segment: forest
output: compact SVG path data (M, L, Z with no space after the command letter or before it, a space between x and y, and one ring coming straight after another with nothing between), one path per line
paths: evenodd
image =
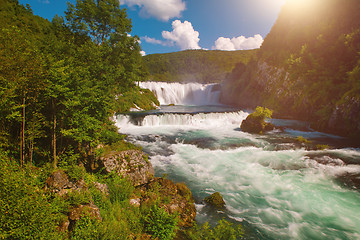
M179 82L217 83L222 82L228 74L230 74L235 65L241 63L246 65L252 58L256 57L257 50L233 51L218 51L196 50L189 50L178 52L162 54L152 54L144 57L144 63L150 73L149 80L154 81Z

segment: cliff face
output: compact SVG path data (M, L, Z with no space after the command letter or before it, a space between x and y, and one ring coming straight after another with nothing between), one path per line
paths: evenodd
M289 0L283 8L275 24L263 44L258 54L258 59L249 63L241 73L235 69L224 82L221 99L223 103L253 108L259 105L274 109L276 116L300 119L312 122L314 127L320 130L333 132L343 135L357 135L360 131L360 20L360 1L354 0L345 1L337 0L305 0L301 3Z

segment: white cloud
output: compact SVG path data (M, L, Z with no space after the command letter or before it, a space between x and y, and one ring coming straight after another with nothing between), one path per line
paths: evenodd
M200 39L199 38L199 32L195 31L191 23L185 20L183 24L180 20L174 20L172 24L173 31L171 32L167 31L163 31L162 33L162 37L174 43L179 46L181 50L192 49L201 49L201 48L198 43L199 43Z
M186 8L186 3L181 0L120 0L120 4L125 4L129 6L130 7L134 6L138 6L141 10L140 9L140 14L146 17L154 17L158 19L163 21L167 21L170 19L181 16L181 12L185 10Z
M252 37L247 38L243 36L238 37L230 39L230 38L219 37L215 42L215 46L212 47L212 49L221 50L230 50L228 51L235 50L246 50L260 48L261 45L263 41L262 35L257 34Z
M167 45L166 43L160 40L146 36L141 38L145 40L145 42L153 44L166 45Z
M146 54L146 52L144 51L140 51L140 54L143 56L147 55Z

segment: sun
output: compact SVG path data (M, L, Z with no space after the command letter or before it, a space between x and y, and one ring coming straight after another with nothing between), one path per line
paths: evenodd
M300 10L304 10L310 7L313 7L316 2L321 2L321 0L286 0L286 3L290 5L295 8L298 8Z

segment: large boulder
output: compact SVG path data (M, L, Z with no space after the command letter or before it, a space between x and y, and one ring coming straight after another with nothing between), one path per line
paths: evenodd
M147 156L141 151L137 150L128 150L126 151L116 152L114 151L107 154L99 159L99 164L100 168L103 168L106 173L114 172L130 180L134 186L142 185L148 182L154 178L154 169L151 164L148 160Z
M204 202L209 205L219 210L223 209L225 205L223 198L219 192L216 192L212 194L204 199Z
M266 108L261 107L257 107L255 111L252 113L248 115L246 119L242 121L240 127L242 131L251 133L260 134L265 133L263 132L274 130L275 128L273 124L266 122L265 123L265 118L271 118L272 112L272 111Z

